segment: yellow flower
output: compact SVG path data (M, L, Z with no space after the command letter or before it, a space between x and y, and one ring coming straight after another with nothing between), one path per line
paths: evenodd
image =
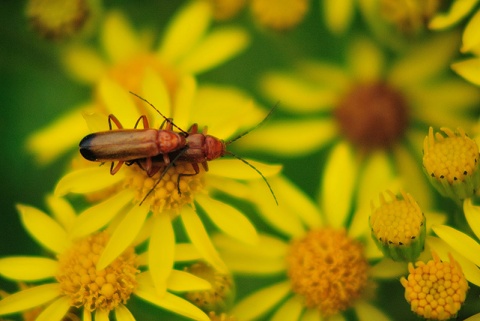
M160 175L165 165L154 177L149 177L145 171L135 164L121 168L115 175L111 175L109 166L100 166L96 163L90 163L88 167L77 169L65 175L58 183L55 190L56 196L71 193L89 194L96 193L101 202L79 216L81 223L74 228L73 235L82 235L91 233L105 226L116 217L119 221L110 241L99 260L97 267L102 268L111 262L131 244L143 228L142 236L149 239L149 267L153 272L155 285L163 289L173 262L175 238L172 222L176 217L180 216L188 236L205 260L219 271L226 271L224 264L213 247L197 211L197 206L203 209L215 225L224 232L248 243L254 243L257 238L256 230L246 217L236 208L209 197L218 191L245 199L249 193L241 195L237 186L244 184L233 180L262 180L258 173L238 160L234 159L219 159L208 162L209 172L200 167L200 171L196 176L190 163L177 161L160 181ZM193 78L186 78L191 86L189 91L184 91L181 100L171 112L165 112L166 116L174 115L175 123L183 129L195 121L209 126L208 133L216 137L226 138L231 136L247 124L256 123L262 118L262 113L249 97L235 89L210 86L203 87L196 90ZM100 98L105 104L127 112L135 109L134 102L139 99L124 91L121 87L110 81L100 86L108 89L101 92ZM141 95L148 98L157 106L169 107L168 97L160 79L153 73L147 72L142 87ZM267 177L274 175L280 170L280 166L266 165L248 160ZM155 129L163 120L149 105L145 110L151 124L155 124ZM106 118L94 116L88 117L89 124L104 124L104 130L108 130ZM275 200L270 196L269 200L275 205ZM138 115L128 118L136 120ZM154 214L147 219L149 213ZM228 102L227 109L224 102Z
M261 26L278 31L283 31L291 29L295 27L301 22L308 11L310 5L308 0L278 0L276 1L264 0L235 0L206 0L211 5L215 19L222 21L232 19L248 4L252 15L256 23Z
M461 266L467 280L475 285L480 286L480 259L478 254L480 250L480 243L467 234L447 225L436 225L431 228L438 237L427 237L426 243L431 249L437 253L442 260L447 259L449 252ZM464 214L470 228L478 239L480 236L480 206L474 205L471 198L464 200L463 205Z
M17 205L24 226L34 239L47 250L55 255L56 259L45 257L21 256L5 257L0 259L0 275L6 278L23 282L47 282L40 285L36 285L8 296L0 301L0 316L19 312L38 306L45 306L36 320L59 321L74 307L82 309L83 320L92 320L92 315L97 320L109 320L109 313L113 312L118 320L134 320L133 315L125 306L132 294L157 306L196 320L209 320L207 315L187 301L167 291L160 292L152 286L152 277L150 271L140 272L138 267L145 264L145 255L137 255L133 247L128 248L112 262L101 269L94 268L109 237L109 232L105 231L77 238L70 232L78 223L78 218L70 204L61 198L49 197L48 201L53 213L53 218L33 207L22 205ZM178 292L207 289L211 285L206 281L183 271L170 269L166 289ZM183 253L194 253L193 248L184 248Z
M433 29L445 29L457 24L468 16L470 16L469 20L463 30L462 43L460 50L463 53L471 53L475 56L452 64L452 69L468 81L476 85L480 85L480 77L478 71L480 67L480 34L478 31L480 27L480 11L478 8L478 0L470 0L466 1L453 1L449 11L445 13L439 14L430 21L429 27Z
M177 104L182 91L191 90L190 83L183 82L184 76L198 74L211 69L227 61L245 49L249 42L249 37L243 29L231 27L210 30L211 12L209 5L201 1L192 1L181 9L171 20L158 44L153 46L152 41L155 30L144 32L136 32L121 11L110 11L106 13L103 24L99 32L102 52L85 45L73 45L64 52L63 59L68 70L78 81L92 85L94 95L106 91L104 78L112 80L128 91L139 93L145 73L153 72L161 77L169 94L168 100L173 105ZM123 111L113 106L106 106L92 102L85 102L47 127L32 135L27 141L28 149L33 153L40 163L48 163L77 144L88 132L80 115L81 111L91 110L108 114L112 112L122 121L133 120L131 115L139 112L134 108ZM138 108L143 105L137 102Z
M409 263L409 273L408 278L402 277L400 281L405 288L405 298L410 305L413 312L422 317L429 320L448 320L456 316L462 305L465 301L468 288L468 284L461 267L450 254L449 257L449 262L443 261L433 252L433 259L425 263L421 261L416 262L414 267L412 263Z
M475 88L454 77L445 75L445 69L455 51L454 46L457 40L456 34L445 34L416 45L390 63L384 53L371 42L364 39L353 41L346 52L347 69L322 62L305 62L300 64L297 73L271 72L264 76L260 84L265 95L272 101L280 101L279 108L287 112L302 115L303 119L273 122L267 127L261 128L244 139L240 144L245 147L288 157L311 153L333 142L347 141L356 148L360 163L367 159L375 151L392 157L398 176L405 178L404 187L422 204L427 207L431 199L429 186L418 165L424 135L422 126L431 125L444 126L450 124L468 129L472 124L472 119L466 111L479 103L480 95Z
M348 169L353 167L347 165L354 161L347 145L342 144L333 153L325 171L324 183L327 188L322 188L321 201L322 211L301 191L286 179L280 176L270 179L273 188L281 201L278 206L270 204L265 198L268 194L261 190L261 185L252 182L250 189L254 192L254 203L258 206L260 214L268 223L270 227L282 235L281 237L261 233L259 245L251 246L243 245L223 235L217 235L214 240L226 263L233 273L266 276L274 276L279 281L258 290L240 301L230 312L241 320L253 320L275 309L271 320L301 320L308 317L316 320L321 316L337 316L349 308L354 308L359 320L387 320L389 318L367 301L371 295L371 277L386 278L401 275L406 269L405 264L397 263L385 258L373 267L369 262L374 259L381 259L382 255L371 239L368 218L370 211L369 203L385 182L380 183L375 186L367 183L368 178L364 177L360 185L366 188L353 197L352 173ZM377 157L375 162L371 162L368 172L381 171L387 181L392 177L386 173L385 163ZM359 206L354 210L351 206L354 201ZM341 179L332 179L341 172Z

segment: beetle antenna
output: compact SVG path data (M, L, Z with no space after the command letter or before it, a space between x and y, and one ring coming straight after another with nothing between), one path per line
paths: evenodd
M264 175L255 167L246 160L235 154L229 151L226 151L226 153L239 160L253 169L260 175L268 187L277 205L278 205L278 202L276 197L271 186Z
M259 127L269 118L278 105L278 101L271 109L268 114L267 114L263 120L253 127L244 132L232 139L224 143L227 145L229 145L247 134Z
M128 92L135 96L149 105L168 122L173 125L173 126L179 130L184 134L188 136L188 132L185 131L179 127L170 119L163 115L154 105L144 98L133 92L130 91Z

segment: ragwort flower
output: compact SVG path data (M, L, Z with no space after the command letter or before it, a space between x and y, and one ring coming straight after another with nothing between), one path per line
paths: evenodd
M128 91L139 93L145 73L153 72L160 76L165 84L170 103L175 105L182 91L191 90L190 83L183 83L184 76L199 74L220 65L245 49L249 41L248 35L241 28L231 27L210 30L211 12L209 5L202 1L193 1L184 7L173 17L156 47L152 43L154 30L139 32L135 30L121 11L111 11L107 12L100 30L100 44L102 52L85 45L75 44L64 51L63 60L69 73L79 81L93 86L94 96L106 90L104 79L108 78ZM123 110L115 107L116 100L107 106L93 101L82 104L50 125L30 136L26 144L40 163L48 163L75 146L88 132L80 115L81 111L94 111L108 114L113 112L122 121L132 119L138 112L143 113L141 104L137 102L136 107ZM55 138L56 144L50 143Z
M347 146L343 143L329 161L323 182L329 182L328 188L322 190L322 211L300 190L284 178L278 176L269 180L281 201L278 207L266 202L266 194L260 189L260 185L253 182L250 186L260 213L273 229L279 232L283 237L261 234L259 245L248 246L221 235L216 235L215 242L229 268L235 273L248 275L273 276L279 281L259 290L243 299L230 311L241 320L254 320L274 310L270 320L322 320L322 317L338 316L350 308L354 308L359 320L388 320L387 316L368 302L372 294L372 277L385 278L401 275L405 270L405 264L386 259L373 266L370 261L381 259L382 255L370 238L370 228L368 227L369 201L378 191L381 184L372 189L372 184L366 184L367 178L362 181L361 187L367 187L353 199L352 172L342 170L349 167L345 163L353 160ZM370 164L372 174L375 168L386 175L385 163L378 159ZM351 205L354 201L359 206L353 215ZM342 172L342 179L331 179ZM387 175L387 180L393 176Z
M180 217L190 239L206 261L220 271L226 271L224 264L213 247L201 220L197 213L197 206L203 209L216 226L224 232L248 243L254 243L257 238L256 230L246 217L236 208L209 197L218 190L242 198L249 196L236 193L238 183L232 179L249 180L261 179L259 174L238 160L234 159L218 159L208 163L208 173L201 166L197 175L190 163L177 161L162 178L161 176L165 166L161 157L158 173L151 177L136 164L125 166L114 175L110 174L109 167L91 163L86 167L74 170L60 180L54 192L58 195L63 195L68 193L95 194L102 202L81 214L79 223L72 231L74 235L82 235L91 233L105 226L116 217L120 220L96 267L102 268L111 262L133 242L139 233L145 238L149 236L149 265L156 286L163 289L168 276L168 272L173 264L175 238L172 222L176 217ZM189 78L191 89L184 92L179 103L171 111L164 111L166 116L172 115L177 126L185 128L194 121L198 121L200 125L209 124L208 133L216 137L230 137L252 119L257 123L262 114L247 96L237 90L212 86L196 89L193 78ZM135 110L134 101L139 99L129 94L112 81L103 86L110 88L102 92L100 98L105 104L126 111ZM153 73L147 72L143 82L142 96L147 97L157 106L170 107L166 90L160 79ZM267 177L275 174L280 170L280 166L270 166L255 162L248 161ZM155 110L149 106L144 111L155 129L164 119L155 114ZM103 124L103 130L108 130L106 117L87 116L87 121L94 126ZM270 201L275 205L275 200L270 196ZM137 114L129 119L137 119Z
M35 320L61 321L72 307L78 308L83 320L92 320L92 315L97 321L109 319L109 313L114 313L117 320L136 320L126 306L132 294L157 306L196 320L209 320L206 314L187 301L167 291L162 293L152 286L151 271L140 272L139 266L145 264L145 259L137 255L133 247L129 247L109 264L101 269L95 267L101 253L109 238L109 231L103 231L76 239L71 232L78 218L69 203L60 198L50 197L48 201L53 213L54 218L33 207L22 205L17 205L23 224L32 237L47 250L52 253L54 257L16 256L0 258L0 275L9 279L24 282L43 282L10 295L0 301L0 315L16 313L38 306L43 306L43 310ZM166 288L177 292L208 289L211 285L204 280L185 272L170 269Z
M417 165L422 148L423 134L422 124L444 126L450 124L468 129L472 124L472 118L467 113L480 99L478 91L460 79L444 75L444 69L454 52L454 45L457 40L456 34L449 34L434 38L413 47L390 64L380 49L365 39L354 41L347 51L348 70L323 62L307 62L299 65L298 73L270 72L261 81L261 89L271 101L280 101L279 108L306 117L298 120L271 122L268 127L261 128L244 139L240 144L246 147L285 156L297 156L317 150L332 142L347 141L357 149L360 163L376 152L382 153L392 158L399 176L405 178L404 187L422 204L426 206L431 202L430 188Z

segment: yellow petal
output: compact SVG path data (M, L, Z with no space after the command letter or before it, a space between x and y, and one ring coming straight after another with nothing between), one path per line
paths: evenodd
M68 311L71 307L71 303L70 298L66 296L62 296L47 306L37 317L34 321L46 321L59 320L63 320Z
M220 159L209 162L209 174L225 178L233 179L246 180L254 180L261 179L261 177L257 171L243 162L237 159ZM252 159L246 159L244 160L254 167L264 175L262 176L269 177L274 176L280 172L282 168L282 165L271 165L251 160Z
M68 247L68 236L65 230L52 218L43 212L33 207L20 204L17 204L16 207L20 214L22 222L25 227L32 237L42 245L42 246L56 254L61 253Z
M231 86L209 85L202 85L197 90L191 112L191 117L190 121L197 123L201 126L208 126L208 134L221 139L227 139L240 130L246 127L251 127L258 124L265 116L265 110L252 101L252 97L243 91Z
M313 120L279 121L270 123L266 126L259 128L242 138L236 145L244 149L259 151L263 153L270 153L286 157L299 157L316 150L320 148L336 136L337 136L337 127L332 119L315 119Z
M50 284L45 284L33 287L26 290L20 291L6 297L0 301L0 315L4 315L22 311L44 304L60 295L60 289L58 283L54 283Z
M93 167L85 168L73 171L67 174L60 179L55 188L54 195L58 197L70 193L74 193L85 194L98 191L114 185L123 180L124 178L124 172L120 171L113 175L111 175L109 169L105 167L96 166L98 167Z
M195 261L201 259L201 256L197 249L190 243L176 243L174 253L175 253L174 262Z
M407 274L408 271L405 262L396 262L392 260L387 258L383 258L382 260L370 268L369 273L373 278L380 279L389 279L398 278L403 275Z
M274 314L270 320L273 321L296 320L298 320L304 308L304 303L303 299L299 296L293 296L283 303Z
M288 250L288 245L282 240L273 236L270 236L266 234L260 234L258 244L250 245L242 243L232 238L222 234L216 234L213 238L215 246L224 253L228 253L228 252L245 257L250 257L254 260L259 258L272 259L277 259L279 258L284 259Z
M315 309L306 309L303 314L299 320L300 321L323 321L323 319L320 315L319 310Z
M462 39L462 43L461 52L465 53L472 50L480 44L480 37L478 31L480 28L480 9L475 14L470 20L465 28Z
M334 147L329 156L325 166L324 175L321 185L320 201L322 205L323 212L327 219L327 224L337 228L344 226L353 200L353 192L357 179L358 166L350 146L345 142L341 142Z
M150 283L146 282L139 283L139 287L135 290L135 295L146 301L172 312L182 315L195 320L204 321L210 321L210 318L202 311L191 303L168 292L167 291L163 297L158 296L154 288Z
M471 58L458 62L454 63L450 66L455 72L464 78L468 81L476 85L480 85L480 58Z
M133 128L135 123L140 118L140 113L133 100L134 96L126 90L118 83L109 77L103 77L99 83L98 90L101 101L105 104L109 114L114 114L122 124L124 128Z
M388 77L388 82L400 89L406 88L413 88L420 83L423 83L435 77L440 73L444 72L445 66L449 64L453 58L459 45L459 34L455 32L444 33L430 37L427 41L424 41L409 47L408 51L395 61L395 63L390 70Z
M426 239L426 244L430 250L435 251L443 261L449 261L449 254L453 255L454 259L459 263L462 268L462 272L463 272L468 281L480 287L480 271L478 267L469 259L460 254L456 251L450 246L442 240L436 237L428 236Z
M47 204L51 212L53 217L61 224L66 231L70 231L72 227L76 218L76 213L72 206L65 199L56 197L52 195L48 195L46 199Z
M443 29L451 26L458 22L473 10L473 9L478 2L478 0L463 0L461 1L456 1L452 2L450 9L447 13L442 13L438 14L433 18L431 20L429 24L429 28L434 29Z
M259 210L259 214L274 228L283 234L291 238L294 237L299 237L305 233L305 227L302 223L300 216L295 215L288 203L283 201L283 199L278 199L278 205L273 201L269 190L265 187L263 182L258 180L250 182L251 190L252 200ZM293 211L299 211L302 210L298 208Z
M474 263L478 266L480 266L480 258L477 253L480 253L480 244L476 242L473 238L453 228L446 225L442 225L438 226L433 226L432 229L435 233L440 238L444 241L459 253Z
M355 304L354 308L358 317L359 321L368 321L372 320L379 321L390 321L390 318L380 310L378 308L363 300L361 300Z
M135 321L135 319L134 317L127 307L126 308L123 304L119 304L115 309L115 316L117 321Z
M168 278L168 282L167 286L169 290L176 292L198 291L209 290L213 287L210 282L187 272L183 271L176 270L172 270Z
M149 206L144 204L145 205L139 206L135 205L126 215L117 227L107 244L97 263L97 270L102 270L120 255L124 252L127 247L131 245L144 223L149 212Z
M90 84L95 84L106 71L107 65L93 48L91 48L79 45L73 45L66 48L62 54L62 62L69 73L78 81Z
M185 130L191 125L191 121L192 105L194 100L196 100L197 84L195 78L191 75L184 75L180 80L176 90L177 93L175 97L173 97L174 101L173 104L174 108L172 114L175 124L181 128Z
M148 67L145 71L142 83L142 96L152 104L155 108L152 107L145 103L145 109L147 112L147 118L151 120L156 119L155 123L149 126L157 128L166 120L165 117L170 119L172 115L171 104L171 98L165 83L158 73ZM156 109L163 115L159 115Z
M472 199L470 199L470 198L465 200L463 206L465 217L470 227L477 237L478 238L480 238L480 207L472 205Z
M94 313L95 313L95 321L109 321L109 311L97 309Z
M182 210L181 215L182 221L189 238L198 251L205 260L209 263L216 269L222 273L227 273L228 270L211 242L210 238L201 221L194 209L189 206L185 206Z
M422 170L419 165L420 157L415 155L403 144L397 144L393 150L395 165L400 175L404 178L402 181L402 187L410 193L422 208L431 208L433 205L433 197L431 187ZM414 140L409 137L409 146L413 146L410 143Z
M178 12L171 21L165 32L161 45L158 52L162 59L170 63L174 63L191 51L192 47L195 46L205 33L210 23L211 15L210 7L208 3L201 1L194 1L189 3Z
M90 105L84 105L79 108L78 107L68 113L63 115L45 128L38 130L28 138L26 144L28 149L40 164L47 164L66 152L75 148L83 137L89 132L81 115L81 111L90 107Z
M282 206L288 207L290 212L300 218L309 229L312 229L324 225L323 217L317 205L299 188L282 175L283 176L278 176L271 179L272 188L276 194L278 199L282 202Z
M262 289L255 292L239 302L230 312L241 320L252 320L263 315L269 311L286 297L291 292L290 281L284 281Z
M353 0L323 0L323 9L322 11L324 18L325 23L331 32L337 35L343 34L346 30L351 24L355 7Z
M372 82L380 80L385 67L385 58L380 49L371 41L365 38L359 38L352 42L347 53L348 54L347 59L353 76L356 81L365 82Z
M120 211L124 207L131 202L134 196L134 192L130 190L123 190L104 201L86 209L76 218L71 231L72 238L79 238L87 235L99 230L109 223Z
M104 131L108 131L109 129L108 116L98 112L94 111L82 111L82 115L91 133L99 132Z
M36 281L54 277L58 271L58 262L48 258L20 256L13 257L0 258L0 274L6 278L21 281Z
M260 87L265 94L271 101L278 102L279 109L285 110L299 114L307 114L324 110L331 109L334 105L338 98L338 93L330 88L325 88L318 84L301 79L293 75L281 73L270 72L263 76L260 83Z
M167 287L167 280L172 272L174 261L174 253L175 235L172 226L170 216L161 214L153 219L153 226L149 242L148 259L148 265L154 285L159 293L163 295Z
M132 57L135 54L139 52L141 48L138 37L135 34L132 27L122 12L111 10L105 18L101 34L101 39L104 49L111 61L115 64Z
M248 244L254 244L258 243L258 236L255 228L245 215L235 208L224 203L213 199L207 196L197 195L195 200L200 205L207 215L218 228L228 235L241 241Z
M246 199L250 198L250 192L249 188L245 182L241 181L226 179L222 177L218 176L208 176L208 181L207 183L210 188L222 191L222 192L237 198ZM216 163L211 163L212 165ZM209 166L210 169L210 164Z
M186 73L190 73L197 74L211 69L224 63L244 50L250 42L248 34L243 29L230 27L231 28L224 27L224 28L211 32L180 61L178 66L180 70Z

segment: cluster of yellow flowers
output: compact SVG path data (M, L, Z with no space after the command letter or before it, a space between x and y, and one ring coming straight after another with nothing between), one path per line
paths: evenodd
M165 9L173 12L160 28L137 30L142 21L130 21L127 12L95 0L29 0L25 11L31 30L44 45L53 47L68 75L90 90L91 99L69 110L50 125L31 134L25 144L38 163L47 167L62 155L71 155L66 172L47 195L48 213L28 205L15 203L21 222L31 237L47 251L43 256L0 256L1 295L0 317L42 321L81 320L224 320L320 321L325 320L417 320L480 319L480 301L468 289L480 287L480 206L475 203L480 190L479 147L480 77L478 71L480 8L476 1L453 1L446 10L438 1L346 0L191 0L173 4L166 2L136 4L150 16ZM303 48L318 42L323 46L318 57L301 53ZM246 88L242 89L239 72L249 74ZM475 56L457 63L459 51ZM471 15L465 28L452 25ZM242 158L244 154L265 159L268 163ZM276 63L273 53L287 63ZM333 51L342 56L329 59Z

